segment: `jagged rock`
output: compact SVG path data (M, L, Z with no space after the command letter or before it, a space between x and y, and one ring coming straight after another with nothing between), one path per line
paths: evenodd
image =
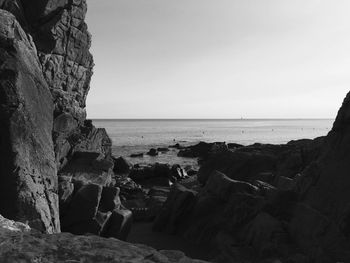
M53 131L57 133L64 133L62 134L68 133L74 130L78 127L78 124L76 120L70 114L66 113L62 113L57 117L55 119L53 127Z
M25 33L13 15L4 10L0 10L0 120L1 124L0 131L0 154L1 158L0 167L0 213L9 218L29 223L33 227L51 233L60 231L58 211L58 204L56 167L51 134L53 123L52 113L53 109L52 98L42 73L35 46L30 36Z
M293 178L299 173L303 171L313 160L316 160L320 152L324 140L322 137L314 140L307 140L293 141L287 144L283 145L256 144L231 150L225 150L224 148L217 152L209 155L202 165L198 173L198 180L204 185L212 171L217 170L224 173L229 177L236 180L247 181L252 181L262 174L274 174L274 177L283 176Z
M181 225L182 223L186 222L187 217L192 209L195 200L196 192L177 184L175 184L171 190L167 199L161 211L155 220L152 228L156 231L165 231L169 233L176 233Z
M119 197L120 189L115 187L103 187L101 198L99 205L99 211L104 212L112 211L120 208L121 202Z
M175 263L179 262L196 263L200 263L205 261L188 259L183 253L174 251L159 251L144 245L137 245L128 243L112 238L103 238L95 236L77 236L67 233L48 235L38 233L33 231L26 225L8 220L0 216L0 241L1 245L0 256L0 262L37 262L39 261L51 263L82 262L92 263L96 262L105 263L139 263L143 262L156 263Z
M112 174L113 164L111 161L104 159L100 153L92 152L76 152L72 158L63 169L59 172L59 176L72 177L76 181L81 181L87 184L91 183L98 184L102 186L107 186L111 184L112 180Z
M274 184L276 187L277 188L284 191L291 191L296 189L296 181L290 178L283 176L279 176L275 178Z
M282 223L268 214L263 212L259 214L248 224L244 230L242 230L243 238L248 245L252 245L260 255L262 257L266 257L276 255L282 252L288 244L288 239L289 237L287 231L283 227Z
M121 157L117 158L113 158L114 164L114 169L113 171L117 174L128 174L130 171L132 167L132 166L125 158Z
M95 184L89 184L87 185L83 185L77 192L73 197L64 215L61 219L62 230L65 231L70 230L69 232L75 233L75 227L83 222L93 219L95 217L98 210L102 192L102 186ZM75 234L81 234L80 232Z
M350 201L350 194L349 190L350 184L349 176L350 165L349 161L350 153L349 151L350 139L349 133L350 129L349 123L350 93L348 93L338 113L332 129L327 136L324 141L321 153L316 161L302 172L297 184L298 191L302 204L297 206L291 223L292 227L291 232L295 239L298 245L311 255L314 261L321 262L350 262L350 243L349 239L350 235L350 211L349 207Z
M208 180L208 181L203 189L203 191L207 192L223 200L228 200L231 194L235 194L239 193L246 194L253 194L258 192L258 188L253 185L246 182L238 181L229 178L225 175L224 174L217 171L214 171L210 176Z
M108 220L103 227L100 234L103 237L112 237L117 238L121 240L126 240L131 228L133 218L132 213L130 210L124 209L115 209L112 213Z
M63 217L68 208L73 196L74 190L74 184L71 177L61 176L60 175L59 180L58 188L59 200L60 216Z

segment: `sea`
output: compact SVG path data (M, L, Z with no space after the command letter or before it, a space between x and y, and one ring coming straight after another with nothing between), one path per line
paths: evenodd
M253 144L257 142L261 143L280 144L293 140L302 139L306 138L311 139L328 134L335 119L223 119L137 119L96 119L92 121L96 127L105 128L112 140L113 144L112 150L115 157L123 156L133 164L150 164L157 163L179 164L183 166L191 166L196 167L197 163L196 159L177 157L178 150L171 148L169 152L161 153L155 157L144 155L144 157L130 158L131 154L148 152L150 148L166 147L178 143L184 146L193 145L201 141L208 142L216 142L237 143L245 145Z

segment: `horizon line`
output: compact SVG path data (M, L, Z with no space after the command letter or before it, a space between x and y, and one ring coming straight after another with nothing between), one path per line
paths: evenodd
M124 120L145 121L151 121L155 120L160 121L164 120L165 121L173 120L175 121L180 120L178 121L182 121L209 120L224 120L222 121L229 120L257 120L335 120L335 118L89 118L87 119L94 120L119 120L123 121Z

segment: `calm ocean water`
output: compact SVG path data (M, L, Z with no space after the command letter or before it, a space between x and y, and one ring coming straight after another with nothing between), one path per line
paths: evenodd
M220 141L240 143L246 145L251 144L256 142L278 144L287 142L291 140L307 138L313 138L327 134L331 128L334 120L330 119L267 119L245 120L94 120L93 123L98 127L105 127L113 142L113 154L116 156L122 156L127 157L134 153L147 152L150 148L165 147L177 143L184 145L191 145L201 141L210 142ZM178 163L188 165L195 165L195 160L184 158L180 158L176 156L176 150L168 152L157 157L152 157L146 156L142 158L127 158L133 163L151 163L160 162L173 164Z

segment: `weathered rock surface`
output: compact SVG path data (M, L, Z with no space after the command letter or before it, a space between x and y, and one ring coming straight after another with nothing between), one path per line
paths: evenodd
M53 125L53 107L52 98L42 73L35 46L30 36L25 33L13 15L4 10L0 10L0 139L0 154L1 158L0 167L0 212L9 218L21 221L28 221L30 225L38 229L51 233L60 231L60 226L58 213L57 176L51 133ZM20 7L14 3L5 2L4 6L14 8Z
M349 160L350 156L350 128L349 124L350 100L350 92L346 97L339 111L335 122L332 129L326 138L322 153L319 159L303 171L302 175L298 181L298 187L301 204L296 207L293 219L291 223L292 232L296 241L302 248L313 256L317 262L350 262L350 239L349 241L350 217L350 194L349 190L350 184L349 174L350 164Z
M103 238L95 236L76 236L66 233L47 235L32 231L27 225L8 220L0 216L0 241L1 245L0 256L0 262L45 262L49 263L80 262L93 263L97 262L104 263L133 263L142 262L173 263L178 262L199 263L205 261L197 260L193 260L185 256L182 252L176 251L156 251L155 249L142 245L131 244L112 238Z
M293 178L299 173L303 171L312 161L317 159L323 144L323 138L321 137L314 140L306 140L292 141L284 145L274 145L256 144L244 147L239 147L232 150L221 147L219 151L214 151L212 154L208 153L198 173L198 180L204 185L211 173L215 170L222 172L232 179L250 181L257 179L263 174L272 173L274 177L284 176L289 178Z

